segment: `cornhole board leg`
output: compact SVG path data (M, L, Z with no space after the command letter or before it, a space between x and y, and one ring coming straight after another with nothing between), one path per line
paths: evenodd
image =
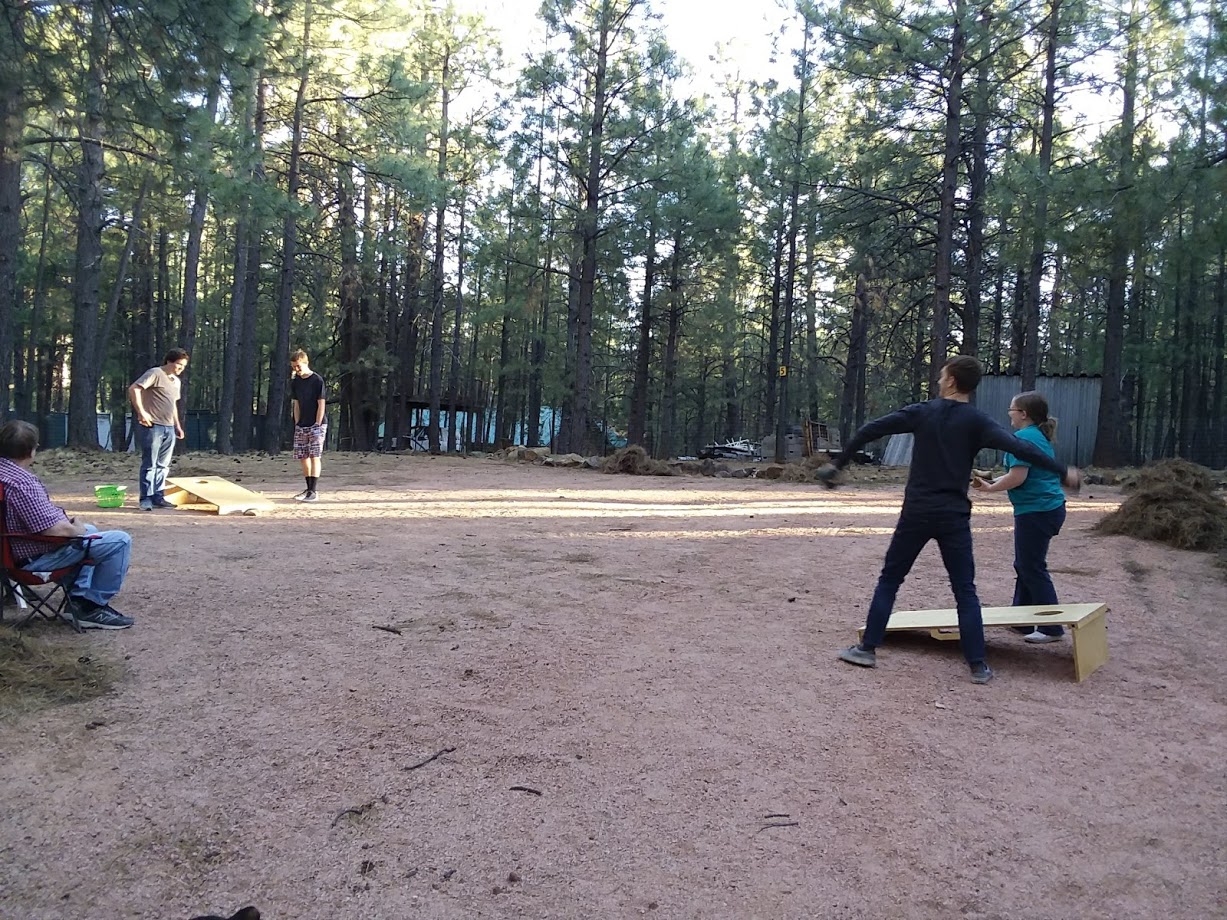
M253 492L219 477L177 477L166 479L168 487L164 494L167 501L179 507L187 505L198 505L215 506L219 515L233 513L254 514L275 508L272 502Z
M1108 652L1106 622L1106 615L1100 614L1071 628L1076 681L1081 682L1108 661Z

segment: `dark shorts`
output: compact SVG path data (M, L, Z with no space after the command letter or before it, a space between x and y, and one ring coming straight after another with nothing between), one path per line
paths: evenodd
M327 423L305 428L295 426L294 433L293 450L295 459L317 458L322 456L327 429Z

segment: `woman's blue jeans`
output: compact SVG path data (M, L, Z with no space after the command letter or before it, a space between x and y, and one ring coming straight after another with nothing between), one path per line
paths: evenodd
M1059 601L1047 567L1047 554L1051 541L1060 531L1066 519L1066 507L1062 506L1050 511L1026 513L1015 516L1014 536L1016 580L1013 601L1013 606L1057 605ZM1038 627L1043 634L1062 636L1065 630L1060 625Z

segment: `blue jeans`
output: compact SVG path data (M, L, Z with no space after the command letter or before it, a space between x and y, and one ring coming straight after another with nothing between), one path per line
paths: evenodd
M140 501L145 502L163 498L163 492L176 440L176 433L173 426L155 424L148 428L140 426L138 430L142 451L142 459L140 471Z
M871 650L882 643L898 591L919 554L930 540L937 541L956 601L961 649L969 666L985 662L985 645L981 607L974 583L975 571L969 515L911 516L905 514L900 517L886 555L880 577L869 608L862 646Z
M86 525L87 534L100 533L97 538L89 542L88 555L95 561L95 565L83 567L75 583L72 596L82 597L99 605L106 605L120 590L129 567L131 548L131 539L128 533L121 531L98 532L94 525ZM86 555L85 551L75 546L67 545L27 562L22 568L34 572L45 572L75 564Z
M1013 601L1013 606L1046 605L1057 605L1059 601L1047 567L1046 557L1051 540L1059 533L1066 519L1066 507L1062 506L1050 511L1026 513L1015 516L1014 536L1016 580ZM1065 629L1058 625L1038 627L1042 633L1057 636L1063 635Z

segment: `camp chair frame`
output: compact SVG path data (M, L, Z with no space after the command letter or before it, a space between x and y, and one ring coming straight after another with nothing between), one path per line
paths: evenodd
M3 620L3 606L11 597L17 609L29 611L15 623L19 628L27 626L36 616L53 621L67 619L78 633L83 631L70 601L70 592L83 568L96 564L89 554L89 548L96 535L76 536L54 536L10 532L7 523L7 505L4 493L4 484L0 483L0 620ZM12 540L18 540L45 544L47 553L63 546L75 546L83 551L82 559L75 563L47 572L28 571L18 564L12 552Z

